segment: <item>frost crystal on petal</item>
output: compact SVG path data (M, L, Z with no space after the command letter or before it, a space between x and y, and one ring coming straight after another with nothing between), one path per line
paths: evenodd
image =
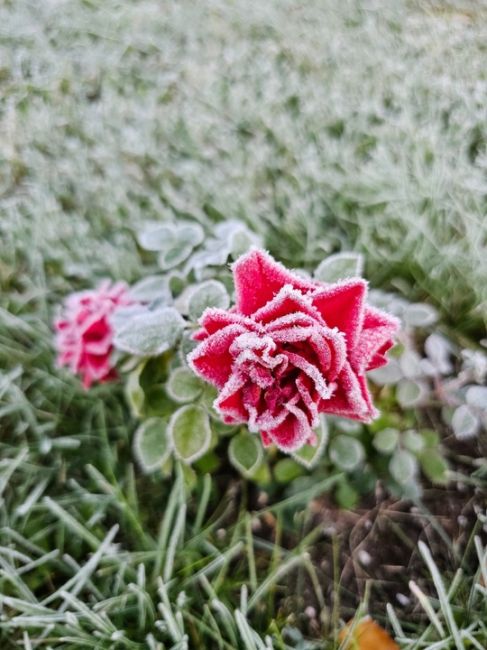
M121 282L113 284L105 280L96 289L73 293L66 298L62 315L54 324L56 332L55 341L58 365L68 367L72 373L80 375L84 386L88 389L94 382L105 382L115 378L116 374L110 360L113 347L113 338L114 334L112 319L118 311L135 304L130 296L127 285Z
M368 422L377 415L368 389L365 373L388 363L385 354L393 344L393 338L399 326L398 320L379 309L366 305L367 283L360 278L351 278L332 284L324 284L290 271L264 251L254 248L235 262L233 269L237 305L230 310L207 309L199 321L201 328L193 337L200 343L189 357L190 364L196 373L221 390L214 405L226 423L246 423L251 431L261 433L264 446L274 443L285 452L294 452L306 444L316 444L316 435L313 429L318 426L321 412Z

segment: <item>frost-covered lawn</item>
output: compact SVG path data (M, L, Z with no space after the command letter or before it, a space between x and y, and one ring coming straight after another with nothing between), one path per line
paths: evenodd
M290 266L314 268L329 252L354 249L365 254L366 275L373 285L434 304L442 313L441 329L462 345L478 346L487 322L487 7L482 2L372 2L321 0L224 1L4 0L0 12L0 593L23 601L24 613L38 621L8 626L15 602L0 599L1 647L76 647L73 637L92 648L95 629L100 649L163 647L144 639L159 618L175 646L187 632L194 647L235 647L253 648L247 621L262 635L273 632L275 646L304 648L295 629L283 642L279 632L286 623L312 637L335 632L340 611L318 589L312 562L320 562L310 516L304 507L316 493L294 494L284 506L259 502L256 522L246 513L247 487L237 498L235 482L204 483L198 496L186 504L180 476L171 490L156 477L142 478L132 464L131 441L135 425L126 411L121 386L96 388L95 398L54 370L51 324L55 307L69 291L90 286L104 276L131 282L139 279L146 254L138 250L133 231L145 221L192 216L207 228L226 219L241 219L257 232L275 256ZM295 602L275 587L300 566ZM479 458L473 458L471 488L483 495L485 472ZM454 508L430 524L447 541L449 517L465 516ZM69 626L49 618L55 605L75 612ZM359 597L346 591L341 615L350 617ZM466 626L470 620L462 607L467 587L462 585L455 613ZM324 606L321 624L305 612L310 602ZM177 574L179 587L168 596L156 576L168 581ZM336 517L336 509L322 502L323 516ZM238 506L242 510L227 529L228 513ZM442 648L459 648L454 636ZM238 590L248 584L249 602ZM458 564L458 548L448 548ZM271 503L282 497L276 487ZM321 476L317 491L327 489Z

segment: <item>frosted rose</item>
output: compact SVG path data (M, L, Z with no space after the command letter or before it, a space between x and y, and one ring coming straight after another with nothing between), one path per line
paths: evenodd
M227 424L246 423L251 431L260 432L265 446L274 443L285 452L297 450L305 443L314 444L316 439L313 429L318 425L321 412L368 422L377 415L367 385L365 373L386 363L385 353L393 344L393 337L398 327L398 320L382 311L366 305L367 284L362 278L354 278L328 285L304 278L287 270L264 251L255 249L237 260L233 268L237 304L229 311L214 308L206 309L200 320L201 328L194 337L201 342L189 357L189 362L196 373L220 389L214 405Z
M127 284L120 282L115 284L105 281L96 289L73 293L65 300L63 314L55 323L56 336L55 342L58 353L57 360L58 365L68 367L73 373L81 376L85 388L89 388L94 382L105 382L116 378L116 373L110 361L113 345L113 329L110 323L110 318L118 307L130 305L133 301L129 298Z

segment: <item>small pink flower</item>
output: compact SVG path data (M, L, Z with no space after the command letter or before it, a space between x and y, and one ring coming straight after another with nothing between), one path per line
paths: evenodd
M54 323L56 332L55 343L58 353L57 360L58 366L66 366L75 374L79 374L82 378L84 387L88 388L95 382L106 382L116 378L116 370L112 367L110 358L113 348L113 329L110 323L110 318L117 308L133 304L128 294L127 284L120 282L112 285L109 281L103 281L97 289L73 293L65 299L63 315Z
M366 304L367 284L362 278L353 278L333 284L325 284L293 274L262 250L253 250L237 260L233 268L237 305L228 311L210 307L200 318L201 329L194 336L201 344L189 355L189 362L196 373L220 389L214 405L227 424L246 423L251 431L260 432L265 446L274 443L285 452L297 451L304 443L315 444L316 438L313 429L318 425L321 412L368 422L377 415L367 386L365 372L388 363L384 353L393 345L393 337L399 325L397 319Z

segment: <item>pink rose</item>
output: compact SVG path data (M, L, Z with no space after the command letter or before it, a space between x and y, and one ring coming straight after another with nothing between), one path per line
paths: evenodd
M105 281L96 289L73 293L65 300L63 315L55 321L56 334L55 343L58 353L57 360L58 366L68 366L72 373L82 376L84 388L88 388L95 382L106 382L117 378L110 359L113 348L113 329L110 323L110 318L118 307L130 305L134 302L129 298L127 284L120 282L112 285L109 281Z
M368 422L377 415L367 385L365 373L386 363L385 353L393 344L393 337L399 325L397 319L366 304L367 284L362 278L353 278L333 284L323 284L288 271L263 250L253 250L237 260L233 267L237 306L227 311L213 307L206 310L199 321L202 327L194 336L201 342L189 356L189 362L196 373L220 389L214 405L227 424L246 423L252 432L260 431L264 445L274 443L285 452L297 451L304 443L315 444L316 437L312 430L318 425L321 412Z

